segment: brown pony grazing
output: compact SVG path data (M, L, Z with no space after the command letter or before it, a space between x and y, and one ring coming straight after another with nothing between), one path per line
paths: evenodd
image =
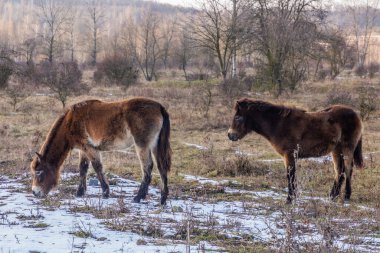
M235 113L230 129L228 131L228 136L230 140L235 141L241 139L247 134L253 131L261 135L267 139L278 153L283 157L284 163L287 170L288 188L288 195L287 200L289 204L295 195L295 161L296 157L300 158L317 157L332 153L335 173L335 179L330 195L333 200L339 195L342 184L346 177L346 184L345 199L349 201L351 194L351 179L353 163L359 167L363 167L362 146L362 123L358 115L351 108L341 105L335 105L317 112L306 112L302 110L273 104L262 101L244 98L236 102Z
M134 144L140 161L143 177L138 193L134 198L134 202L138 202L146 197L151 178L153 163L157 166L162 180L161 199L161 205L165 204L168 194L168 180L167 175L171 165L171 150L169 141L170 135L170 124L169 115L163 106L157 102L143 98L134 98L118 102L102 102L98 100L89 100L71 106L53 125L40 151L31 163L31 171L33 176L32 185L33 194L40 197L46 195L58 182L61 166L71 149L80 149L80 181L76 196L83 196L86 190L86 176L90 161L101 184L104 197L109 197L109 184L103 173L100 151L125 148Z

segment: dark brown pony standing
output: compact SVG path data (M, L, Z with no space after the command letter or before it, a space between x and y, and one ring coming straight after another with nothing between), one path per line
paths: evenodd
M167 174L171 167L170 129L170 122L169 115L163 106L155 101L143 98L134 98L118 102L102 102L98 100L89 100L71 106L53 125L43 145L31 164L31 171L33 176L32 185L33 194L37 196L44 196L58 183L61 166L71 149L80 149L80 182L77 192L77 196L83 196L86 190L86 177L90 161L96 173L103 189L103 197L109 197L109 184L104 175L100 151L126 148L134 144L140 161L143 177L138 193L134 198L134 202L138 202L146 197L151 179L152 168L155 163L160 173L162 182L161 197L161 204L165 204L168 194L168 181Z
M244 98L236 102L235 113L230 129L228 131L228 136L230 140L235 141L241 139L247 134L253 131L261 135L269 141L274 148L283 158L285 166L287 170L288 188L288 196L287 201L290 203L295 195L295 161L296 157L300 158L317 157L331 153L333 159L335 174L335 180L330 195L333 200L340 194L340 189L345 178L346 180L345 199L349 201L351 194L351 179L353 164L359 167L363 167L362 146L362 123L359 117L355 111L349 107L341 105L334 105L318 112L306 112L302 110L273 104L262 101Z

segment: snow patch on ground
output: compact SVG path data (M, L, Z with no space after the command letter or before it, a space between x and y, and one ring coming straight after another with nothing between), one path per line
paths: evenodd
M185 195L178 199L169 198L167 206L163 208L159 205L160 193L159 189L151 187L149 191L148 199L139 204L131 202L140 183L135 181L115 176L111 177L111 198L105 199L101 198L101 188L95 184L88 185L86 197L78 198L73 196L59 200L60 204L55 208L46 208L41 205L42 199L36 199L31 194L21 191L26 187L16 180L5 177L0 177L0 252L23 252L27 251L58 252L80 251L87 252L101 251L108 252L185 252L187 246L183 238L177 238L178 232L189 224L195 225L200 229L206 230L212 229L227 237L244 239L264 243L274 248L280 247L279 243L284 242L287 235L286 220L282 211L268 207L262 200L268 198L278 201L285 200L286 194L282 191L274 189L265 191L255 191L233 188L230 183L239 184L235 181L227 180L218 181L203 177L188 175L183 175L185 180L198 182L198 187L203 187L207 184L222 187L225 193L249 196L253 201L228 200L205 201L201 198L194 199ZM362 243L355 247L350 244L347 236L342 236L334 241L334 245L342 249L359 249L363 251L380 251L380 239L373 235L366 235L361 237ZM128 228L123 232L110 230L104 222L111 222L129 225L135 224L139 220L144 227L152 225L160 230L162 235L158 238L134 232ZM124 201L128 211L115 218L97 218L92 214L73 211L73 208L79 209L84 207L99 210L116 207L120 204L120 200ZM296 225L306 231L296 236L295 240L302 242L310 242L318 245L323 238L316 226L312 224L297 223ZM192 252L204 251L222 252L223 250L207 242L202 242L196 245L189 245ZM85 238L74 235L78 231L87 232L92 235ZM63 180L70 180L76 173L67 173L62 175ZM55 191L50 198L57 199L59 192Z
M182 242L171 240L163 240L159 246L149 237L130 232L120 232L110 230L103 224L104 220L95 218L92 214L70 212L70 207L77 206L111 206L115 204L117 198L103 199L99 198L101 191L99 187L88 187L88 196L94 194L98 196L65 200L60 207L53 210L46 210L40 205L41 199L37 199L29 193L19 192L19 189L23 189L24 185L6 177L0 177L0 252L24 252L28 251L45 252L70 252L74 251L87 252L186 252L186 245ZM150 200L151 204L131 204L132 213L137 212L147 214L159 209L155 204L157 200ZM135 187L138 183L125 181L117 186L112 187L114 192L126 191L133 192L131 186ZM217 248L204 241L201 246L197 245L191 245L191 250L197 252L200 247L217 251ZM92 234L87 238L82 238L72 234L81 231ZM147 245L137 245L138 240L144 241ZM64 174L63 178L69 178L72 174ZM127 183L128 187L123 187L123 183ZM157 195L157 189L152 192Z
M184 142L185 145L189 147L193 147L200 150L208 150L208 148L204 146L196 144Z

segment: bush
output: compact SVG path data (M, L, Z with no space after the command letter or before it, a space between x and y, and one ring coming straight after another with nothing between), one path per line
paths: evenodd
M189 81L206 80L206 81L210 79L210 75L206 73L189 73L191 74L187 74L186 80Z
M1 48L3 49L0 49L0 89L3 89L7 87L8 83L9 80L14 71L14 64L10 56L11 56L11 54L9 50L5 48Z
M268 165L263 163L251 161L247 156L243 155L236 155L236 156L233 160L229 161L229 166L227 166L224 170L219 172L224 176L236 177L239 176L262 176L268 174L270 170Z
M350 92L346 91L339 91L334 89L328 93L325 102L325 106L336 104L340 104L352 106L354 105L354 100Z
M251 89L252 83L251 84L252 79L247 79L247 81L243 81L236 78L232 78L230 79L226 79L221 82L219 86L220 90L225 97L228 101L229 102L233 102L233 100L237 98L242 96L243 94Z
M372 62L372 64L371 62L368 66L368 73L370 78L373 78L377 72L378 73L380 70L380 64Z
M9 84L7 88L5 90L6 96L7 94L9 104L11 105L14 111L16 111L17 107L18 104L29 96L30 92L31 94L29 87L25 84L27 83L20 82L16 82L18 83L13 83Z
M363 65L359 65L355 67L354 72L356 75L362 77L366 75L367 73L367 68Z
M82 73L78 66L77 62L66 62L56 63L44 62L39 65L36 74L36 79L42 84L46 86L55 93L55 98L61 102L63 107L65 107L68 96L73 95L79 95L87 91L88 91L88 87L82 82Z
M244 89L248 91L252 89L252 87L257 80L256 80L255 76L251 75L247 75L245 76L241 79L241 80L243 84L242 84Z
M329 69L325 69L321 68L322 69L319 69L317 73L316 78L318 81L322 81L326 79L329 75L330 74L330 70Z
M97 64L97 69L94 73L94 80L99 83L100 82L105 81L121 86L126 89L137 82L138 76L139 73L132 60L122 55L115 54L106 57L103 61Z
M363 88L359 93L359 103L360 115L363 121L364 120L368 120L371 115L375 112L377 108L376 103L377 105L376 100L377 96L374 88L372 87L366 87L368 88Z

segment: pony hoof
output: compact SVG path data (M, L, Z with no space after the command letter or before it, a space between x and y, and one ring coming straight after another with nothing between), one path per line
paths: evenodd
M76 193L76 197L84 197L84 191L79 191Z
M76 197L83 197L85 194L85 190L86 192L85 188L81 187L79 188L78 189L76 195Z
M141 198L137 196L133 198L133 203L140 203Z
M286 204L288 205L292 204L292 198L288 197L287 196Z
M160 202L162 206L165 206L166 204L167 196L165 195L163 196L161 196L161 198Z

